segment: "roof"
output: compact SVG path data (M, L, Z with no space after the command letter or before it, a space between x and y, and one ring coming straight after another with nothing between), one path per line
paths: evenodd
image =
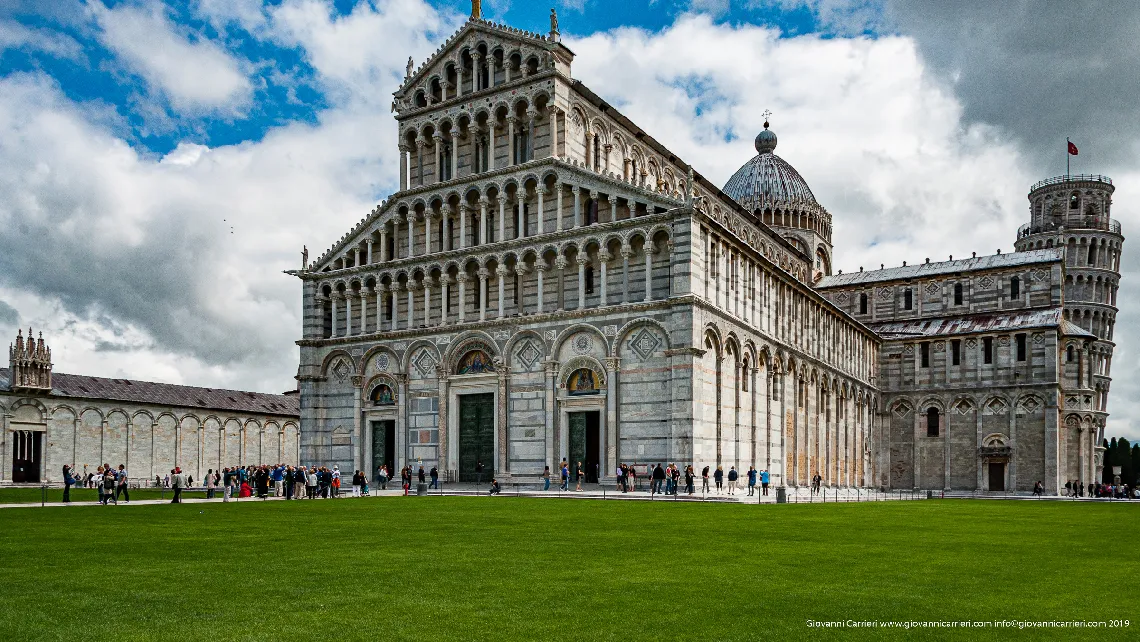
M1063 248L1046 248L1036 250L984 256L967 259L929 263L876 270L826 276L820 279L815 285L816 289L821 289L887 281L921 279L941 275L1018 266L1058 262L1063 261Z
M868 324L869 327L885 339L899 339L995 332L1002 332L1038 328L1059 327L1065 336L1095 336L1063 319L1061 307L1011 312L978 314L939 318L925 318L901 321L892 321Z
M54 397L108 400L146 404L295 417L299 417L299 397L282 395L206 388L122 379L114 379L57 373L52 373L53 388L51 392ZM9 369L0 367L0 392L9 391Z
M765 122L763 131L757 136L756 147L759 153L743 165L725 184L723 192L751 211L773 206L792 204L819 205L806 182L794 167L772 152L776 146L776 137Z

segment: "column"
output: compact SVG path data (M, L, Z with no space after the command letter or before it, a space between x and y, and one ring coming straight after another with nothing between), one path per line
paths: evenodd
M450 285L452 281L452 277L448 274L444 274L441 278L441 304L440 325L446 325L448 322L448 306L450 294Z
M525 297L524 280L527 270L524 262L520 261L516 264L515 273L515 285L518 295L515 312L521 317L524 312L524 305Z
M532 160L534 156L535 122L538 114L537 110L532 107L526 111L527 118L528 134L526 147L523 151L523 158L524 162Z
M558 110L552 107L548 109L548 125L550 133L551 147L551 157L558 157L558 127L557 122Z
M469 212L468 208L461 204L458 208L460 224L460 248L464 248L468 247L467 234L467 228L466 224L467 220L467 216Z
M620 367L620 359L615 357L607 357L604 364L607 372L607 379L606 383L607 393L606 405L607 409L607 416L604 428L604 434L599 436L599 444L605 444L602 468L603 472L607 476L612 474L617 464L618 425L617 392L618 383L617 379Z
M645 296L644 300L648 302L652 300L652 257L653 247L651 242L647 242L643 250L645 257Z
M554 267L558 270L556 302L556 310L564 310L564 294L565 290L564 285L565 269L568 263L564 256L557 256Z
M488 139L487 162L488 161L487 171L493 171L496 169L495 148L495 122L494 118L490 118L488 121L489 134Z
M453 133L451 137L452 148L451 169L451 178L454 179L458 178L458 165L459 149L458 151L459 141L455 133Z
M399 150L400 190L406 190L410 189L408 168L410 147L402 142L398 147Z
M387 235L388 237L387 225L384 225L380 231L381 236L380 243L381 262L387 262L390 258L387 254Z
M496 269L498 302L497 300L497 318L504 318L504 297L505 277L508 272L507 266L500 264Z
M585 309L585 267L588 261L588 258L580 254L576 260L578 267L578 305L577 309Z
M353 250L353 267L357 267L361 265L360 258L360 248L356 246Z
M352 307L351 305L354 294L350 291L344 295L346 306L345 323L346 321L345 334L346 337L352 334L351 328L352 318Z
M574 222L573 227L577 228L581 226L581 216L580 187L574 184L571 188L574 199L573 210Z
M414 311L415 303L415 291L419 289L419 285L413 280L409 279L407 286L407 328L412 330L415 326L415 315Z
M373 264L373 251L374 239L370 238L366 240L367 249L366 258L368 264Z
M417 162L417 186L424 186L423 152L425 147L426 147L427 141L421 136L416 138Z
M563 228L563 224L562 220L563 214L563 183L556 183L555 190L556 188L556 211L555 232L561 232Z
M484 198L479 199L480 211L480 219L477 232L477 245L484 245L487 241L486 235L487 229L487 210L488 200Z
M616 195L610 194L609 197L611 208L611 221L618 221L618 198Z
M434 155L434 161L435 183L439 183L443 181L443 137L441 132L437 131L432 135L432 140Z
M425 275L423 282L424 296L424 326L431 326L430 306L432 286L431 288L432 281L431 277Z
M391 286L392 292L392 313L389 321L390 325L390 331L396 331L398 323L398 307L399 293L404 289L402 284L397 281L394 281Z
M387 286L385 284L377 282L375 290L376 296L376 322L375 327L377 333L382 332L382 327L383 305L384 295L387 290Z
M408 258L415 256L414 251L414 232L416 219L416 215L414 211L409 211L407 216L408 228ZM425 224L427 219L425 215Z
M440 251L443 252L453 249L452 238L452 221L453 211L450 205L446 204L442 208L443 224L443 238L440 239Z
M483 89L481 81L482 77L481 69L482 57L483 57L482 53L475 52L472 53L473 65L473 79L472 81L473 91L479 91Z
M337 332L338 328L337 310L338 306L337 302L340 298L340 294L335 292L330 295L331 311L331 331L330 336L334 338L338 336Z
M516 220L516 239L521 239L526 237L524 210L526 205L525 190L521 197L516 195L516 206L517 211Z
M479 308L479 320L483 322L486 318L487 288L487 280L490 273L486 268L480 268L477 273L479 280L480 295Z
M545 260L540 257L535 261L535 268L537 272L537 296L536 313L540 315L543 311L544 287L544 275L548 268Z
M506 199L505 195L501 195L497 198L498 206L498 232L497 241L500 242L506 240L505 233L505 211Z
M517 157L516 150L516 130L515 126L517 121L516 117L512 115L507 117L508 133L508 159L507 166L511 166L516 164Z
M612 258L604 249L598 252L598 259L600 270L600 294L599 307L604 307L608 305L607 288L607 263Z
M466 291L466 284L469 279L468 275L464 272L460 272L457 276L458 286L458 317L459 323L465 323Z
M360 296L360 329L359 334L366 334L367 304L368 290L362 290Z
M544 203L545 185L541 184L536 187L537 205L536 234L541 236L544 232Z
M438 218L435 212L429 210L425 212L425 255L430 255L432 252L432 231L434 219Z
M630 260L634 254L630 247L626 246L620 250L623 261L623 286L622 303L626 304L630 302Z

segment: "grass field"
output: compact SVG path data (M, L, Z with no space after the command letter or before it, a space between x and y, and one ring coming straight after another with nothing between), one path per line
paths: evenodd
M50 503L62 502L63 488L49 488L45 490L39 487L14 487L12 488L0 488L0 504L33 503L37 504L43 501ZM136 489L132 488L129 493L132 500L146 500L169 499L173 496L171 489L147 488ZM85 503L94 504L98 501L98 491L93 488L71 488L70 497L73 503L81 504ZM183 492L183 498L205 498L206 494L204 490ZM217 495L221 497L221 488Z
M932 501L772 506L474 497L388 498L344 501L161 505L114 508L84 507L0 509L0 640L64 639L273 640L528 639L541 640L902 639L916 631L808 629L806 620L1131 620L1131 627L1076 631L982 630L926 631L924 637L963 639L1137 639L1140 625L1134 585L1140 565L1131 547L1140 519L1140 506L1060 502Z

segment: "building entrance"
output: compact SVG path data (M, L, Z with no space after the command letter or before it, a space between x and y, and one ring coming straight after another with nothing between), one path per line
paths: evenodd
M381 466L387 466L389 480L397 473L395 466L395 420L390 420L371 422L372 436L372 460L374 468L371 474L376 475Z
M1005 463L989 463L988 467L989 471L989 491L1005 491Z
M597 483L599 478L600 454L600 412L596 411L569 413L569 463L572 475L577 475L577 466L580 461L585 471L585 480L589 483Z
M489 482L494 475L495 465L494 421L495 413L493 393L459 395L459 440L458 473L460 482ZM476 469L482 463L482 474Z
M13 462L12 479L14 483L40 483L41 456L42 452L42 433L36 431L18 430L12 433L13 443Z

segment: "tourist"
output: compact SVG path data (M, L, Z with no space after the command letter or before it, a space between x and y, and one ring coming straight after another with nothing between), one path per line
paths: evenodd
M560 473L561 477L561 481L560 490L564 491L568 491L569 477L569 469L565 459L562 461Z
M730 466L730 470L728 473L728 495L734 495L737 487L738 479L738 473L734 466Z
M333 498L339 498L339 492L341 484L341 475L338 465L334 465L333 470L330 474L330 487Z
M721 465L718 465L715 470L713 475L717 494L721 494L723 487L724 472Z
M687 465L685 471L685 478L687 493L690 496L694 494L695 488L695 474L692 465Z
M1043 495L1043 485L1041 481L1037 481L1034 485L1033 492L1032 494L1035 496L1042 497Z
M811 483L812 492L815 494L819 494L820 493L822 478L817 472L812 478Z
M364 471L362 470L360 474L361 480L361 496L369 496L369 489L368 480Z
M168 474L164 476L163 483L163 487L166 488L170 488L171 486L171 474Z
M652 472L651 477L651 496L661 492L661 487L665 478L665 473L660 463L657 463Z
M204 482L206 490L206 499L213 499L215 495L214 490L214 482L213 471L212 469L208 469Z
M422 464L418 468L417 475L418 485L426 485L426 474Z
M171 503L181 503L181 496L183 485L183 479L179 468L177 468L171 470L169 475L171 487L173 491L173 495Z
M117 503L120 492L123 496L125 502L129 503L128 475L124 465L120 463L116 477L117 484L115 490L115 503Z
M709 486L709 477L710 467L706 465L703 469L702 474L702 478L703 482L702 491L704 493L708 493L710 489Z
M248 498L252 497L253 493L252 488L249 483L248 479L242 481L239 490L239 498Z
M1071 479L1066 481L1065 486L1065 496L1075 496L1075 493L1073 491L1073 483Z
M477 475L477 483L481 485L481 478L484 468L483 463L479 459L475 467L475 471Z
M102 482L104 473L102 466L99 466L92 478L94 484L97 490L98 496L98 503L105 504L103 486Z
M381 490L386 490L389 477L389 472L386 465L382 465L379 469L378 474L378 480L381 485Z
M628 484L631 491L637 490L637 475L636 468L633 464L627 467L627 471L629 479Z
M501 493L501 488L499 483L497 479L493 479L491 485L490 491L490 495L495 495Z
M360 496L360 472L358 469L354 471L351 481L351 496L355 498Z
M293 488L290 496L299 500L304 497L305 479L305 466L297 466L292 469L292 480Z
M117 499L115 495L116 479L114 471L108 467L104 472L103 477L103 504L106 505L113 501L117 506Z
M550 472L549 465L544 466L544 471L542 475L543 483L543 490L548 491L550 487Z
M74 481L71 471L71 467L67 465L63 465L62 470L62 475L64 480L65 486L62 499L63 503L70 503L70 489Z
M680 476L681 476L680 468L675 464L671 464L672 468L671 480L672 484L672 495L677 495L678 493Z
M437 467L433 466L431 469L429 474L431 481L429 488L435 489L439 489L439 472Z
M405 465L401 470L401 481L403 490L406 497L409 493L412 474L410 465Z
M577 468L576 476L577 482L576 491L581 491L584 477L584 469L582 463L578 461Z
M754 467L755 466L750 466L747 474L748 496L753 496L755 492L755 488L757 480L757 472Z
M766 469L760 472L760 476L762 491L762 496L768 496L769 482L769 473Z

